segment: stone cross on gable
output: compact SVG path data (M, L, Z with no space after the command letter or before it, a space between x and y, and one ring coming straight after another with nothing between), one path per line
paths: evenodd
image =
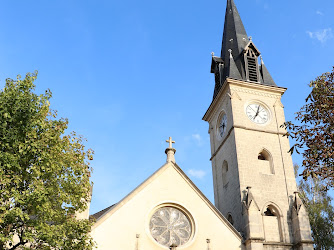
M169 143L169 148L172 148L172 143L175 143L175 141L172 141L172 137L169 137L169 140L166 140L167 143Z

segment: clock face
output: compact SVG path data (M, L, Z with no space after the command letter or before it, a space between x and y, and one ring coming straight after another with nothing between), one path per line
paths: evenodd
M227 124L227 115L225 114L221 117L220 121L219 126L218 132L219 130L219 134L222 138L226 130Z
M246 108L246 114L251 121L257 124L264 124L268 122L269 118L269 111L263 105L256 103L252 103L254 104L249 104Z

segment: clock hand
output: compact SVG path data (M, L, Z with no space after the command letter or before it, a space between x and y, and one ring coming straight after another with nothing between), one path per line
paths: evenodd
M248 106L255 114L256 112L251 106ZM254 117L248 116L252 119L255 119L256 114Z
M257 112L250 106L249 107L253 112Z
M254 119L258 116L259 112L260 105L259 104L255 115L253 119Z

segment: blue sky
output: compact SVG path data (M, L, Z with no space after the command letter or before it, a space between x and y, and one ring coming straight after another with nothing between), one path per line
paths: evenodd
M176 142L176 161L208 198L213 201L208 125L201 120L212 99L214 81L210 69L212 51L219 56L223 29L226 0L198 1L182 0L156 1L150 0L96 1L64 1L26 0L2 1L0 11L0 87L4 86L6 80L38 69L37 92L41 93L49 87L53 93L52 108L58 111L59 117L67 117L70 122L70 131L74 130L88 139L87 146L95 150L93 165L94 170L92 178L94 185L91 213L96 212L120 200L162 165L166 159L164 151L167 146L166 140L171 135ZM331 70L334 56L334 21L332 15L334 4L332 0L304 1L235 0L248 35L253 37L253 41L262 54L265 63L277 85L289 88L283 98L287 120L292 120L296 111L302 106L309 91L307 84L318 75ZM292 155L295 162L301 162L300 156Z

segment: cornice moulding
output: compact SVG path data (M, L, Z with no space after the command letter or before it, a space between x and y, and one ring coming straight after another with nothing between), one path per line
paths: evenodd
M255 83L244 81L234 79L230 78L226 78L226 79L223 85L214 99L211 103L208 109L202 119L206 121L209 121L215 108L221 97L225 92L227 87L230 86L230 89L237 92L243 92L250 93L262 96L265 96L278 99L282 96L287 89L288 88L269 86L258 83ZM269 93L264 93L266 92L271 92ZM229 93L231 97L231 95L233 94Z

